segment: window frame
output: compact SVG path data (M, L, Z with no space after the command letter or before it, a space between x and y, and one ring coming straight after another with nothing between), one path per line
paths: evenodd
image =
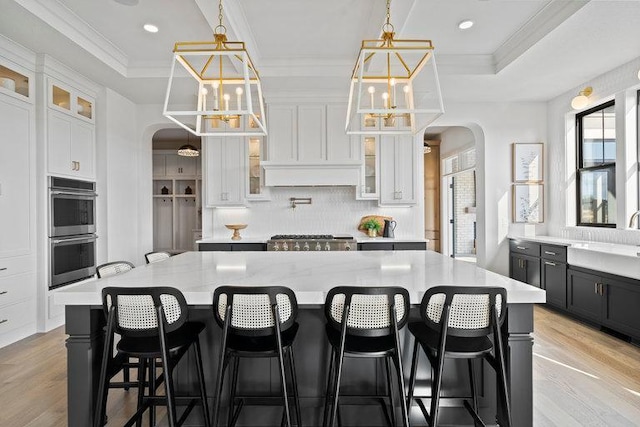
M576 159L576 225L582 227L590 227L613 228L617 228L617 218L614 218L614 223L585 223L581 222L582 216L582 202L581 172L586 171L606 171L612 169L614 178L616 175L616 169L617 157L616 161L587 167L581 167L583 163L583 129L582 118L588 115L598 111L604 110L615 105L615 100L611 100L584 111L577 113L575 117L577 154ZM618 142L618 138L616 134L616 145ZM616 190L616 203L618 194ZM639 103L640 101L640 90L639 92Z

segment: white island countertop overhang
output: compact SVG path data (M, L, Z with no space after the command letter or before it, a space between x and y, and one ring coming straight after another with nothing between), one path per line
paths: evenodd
M355 251L351 252L293 252L289 253L273 252L187 252L156 263L138 267L126 273L108 278L98 279L67 287L55 293L54 302L61 305L101 305L101 289L108 286L128 287L169 286L182 290L189 305L211 305L214 290L220 285L278 285L293 288L300 305L323 304L327 293L332 287L340 285L373 286L403 286L409 291L412 304L418 304L427 288L438 285L487 286L504 287L507 291L507 302L511 304L544 303L546 298L543 290L483 269L469 263L458 261L431 251Z

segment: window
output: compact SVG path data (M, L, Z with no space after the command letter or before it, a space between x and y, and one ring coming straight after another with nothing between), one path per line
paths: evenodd
M615 181L616 165L616 146L615 109L614 100L581 113L576 116L577 140L578 147L577 194L578 226L588 226L615 227L616 219L616 185Z

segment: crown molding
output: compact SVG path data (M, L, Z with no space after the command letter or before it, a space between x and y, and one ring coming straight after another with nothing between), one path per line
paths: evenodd
M561 0L552 0L496 50L493 55L496 66L496 72L499 72L517 59L543 38L583 7L591 0L575 0L571 1Z
M4 36L0 34L0 56L1 56L31 71L35 71L36 61L36 54L32 51Z
M18 4L81 47L121 75L127 77L128 58L121 50L116 47L107 39L69 9L57 0L13 0Z
M438 73L442 75L495 75L497 72L493 54L478 55L444 54L441 55L434 55L437 60Z

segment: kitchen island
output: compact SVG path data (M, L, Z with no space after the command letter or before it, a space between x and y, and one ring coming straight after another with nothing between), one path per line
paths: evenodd
M304 425L320 426L329 347L324 338L324 315L322 307L326 293L334 286L346 284L368 286L389 285L402 286L408 289L413 307L412 315L418 316L417 307L426 289L439 284L498 286L506 288L509 311L503 329L512 404L513 426L532 426L532 358L533 304L545 302L545 291L430 251L355 251L351 252L188 252L161 262L139 267L125 274L79 284L56 293L55 303L65 305L68 358L68 402L69 426L91 425L102 349L104 317L101 308L101 288L108 286L172 286L182 290L191 309L190 316L209 325L201 337L205 362L205 373L208 377L207 391L211 394L218 353L219 329L213 320L211 304L214 289L222 284L275 285L288 286L295 291L301 309L299 315L300 331L294 347L296 358ZM386 395L383 366L372 360L359 361L353 364L346 362L343 389L346 394L378 393L382 396ZM239 392L260 396L279 391L277 363L267 360L253 360L241 370ZM469 423L470 419L463 411L461 396L467 396L468 382L465 369L448 369L452 375L449 382L445 377L444 390L449 392L443 402L442 418L452 423ZM243 412L238 425L268 425L268 419L273 419L273 426L279 424L280 410L248 407ZM490 418L495 411L495 377L491 369L482 369L481 377L483 381L481 408ZM349 412L347 406L343 419L345 425L384 425L384 420L377 410ZM423 359L415 394L429 396L430 372ZM407 377L412 342L408 334L404 334L402 342ZM187 375L181 376L178 368L178 389L189 389L191 384ZM420 425L418 410L414 405L413 419ZM199 411L194 411L192 425L197 425Z

